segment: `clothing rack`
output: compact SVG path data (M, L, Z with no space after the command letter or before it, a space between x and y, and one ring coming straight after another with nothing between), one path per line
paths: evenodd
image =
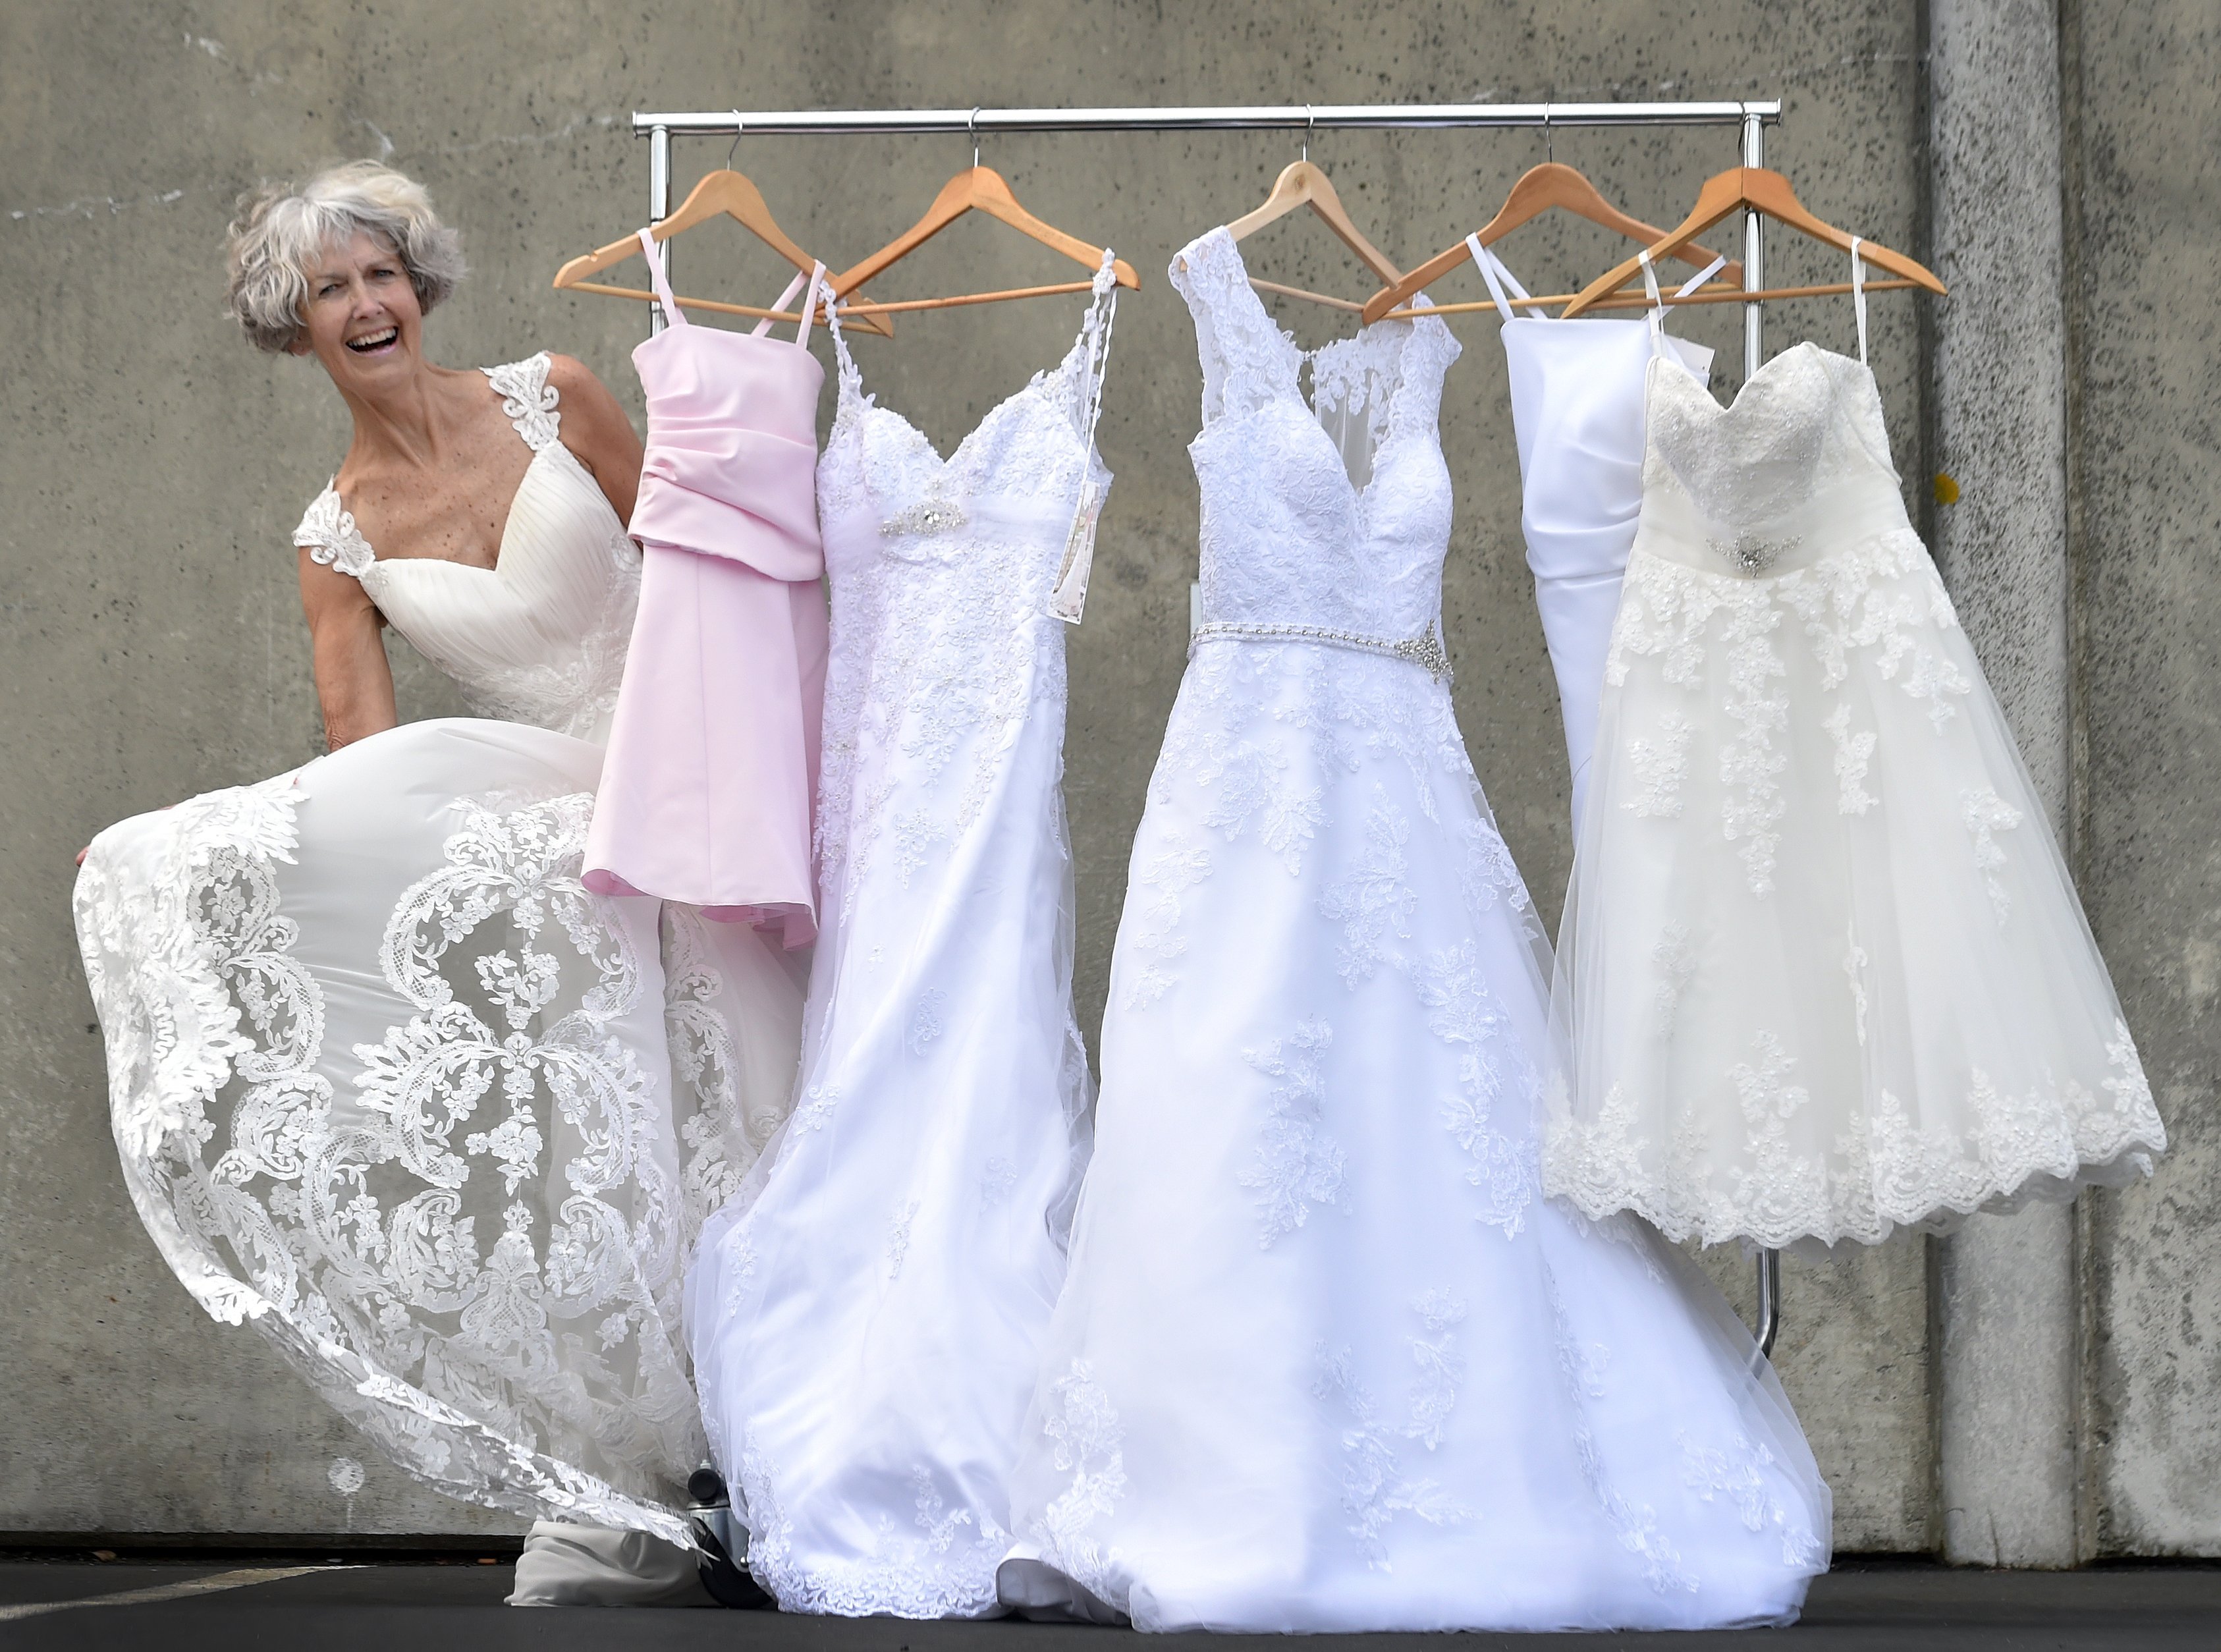
M1542 130L1605 128L1730 127L1740 134L1739 166L1764 166L1765 128L1781 120L1782 103L1778 99L1591 103L1308 104L1060 109L987 108L886 110L635 112L632 132L650 141L648 222L660 222L672 212L672 141L676 137L790 136L1116 132L1277 131L1309 135L1322 130ZM1756 1341L1762 1354L1770 1355L1780 1323L1780 1254L1771 1249L1758 1253ZM1763 219L1746 210L1743 224L1743 291L1763 291ZM1762 365L1761 303L1755 299L1743 303L1745 379ZM665 325L660 307L649 306L651 335ZM671 250L667 241L660 248L667 276Z

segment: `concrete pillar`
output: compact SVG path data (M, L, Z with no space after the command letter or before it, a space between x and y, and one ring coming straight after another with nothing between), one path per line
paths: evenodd
M1932 460L1958 485L1956 502L1936 505L1934 544L1939 565L2059 834L2066 825L2069 765L2065 375L2059 36L2054 0L1930 0L1930 247L1952 297L1937 302L1933 318ZM1943 1557L1955 1563L2034 1568L2073 1566L2078 1558L2075 1518L2077 1321L2070 1210L2043 1205L2011 1217L1978 1217L1934 1248L1938 1483Z

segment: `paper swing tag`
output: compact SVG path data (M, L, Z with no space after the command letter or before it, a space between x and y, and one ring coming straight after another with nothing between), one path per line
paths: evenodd
M1079 503L1068 535L1055 585L1047 606L1049 616L1074 626L1081 622L1103 495L1092 474L1084 480Z

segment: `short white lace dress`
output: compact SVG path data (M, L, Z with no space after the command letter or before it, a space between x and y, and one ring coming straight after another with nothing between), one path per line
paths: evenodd
M1648 367L1648 443L1641 517L1608 656L1593 775L1561 934L1554 1005L1564 1039L1546 1157L1546 1185L1592 1215L1633 1210L1675 1238L1807 1246L1880 1242L1899 1225L1939 1228L1967 1212L2146 1174L2166 1136L2112 986L2013 739L1928 554L1906 518L1865 344L1860 291L1861 360L1801 343L1768 362L1725 408L1683 366L1661 354Z
M796 1111L748 1186L712 1223L688 1289L697 1363L711 1445L748 1526L752 1572L785 1611L922 1618L992 1615L1010 1521L1006 1481L1062 1270L1070 1198L1085 1152L1091 1088L1072 1005L1073 873L1061 788L1067 689L1064 626L1050 611L1085 502L1108 488L1092 438L1113 293L1106 262L1079 337L1064 360L996 406L945 460L910 422L868 397L841 342L838 411L818 466L819 513L832 593L818 834L820 917Z
M1143 1630L1315 1630L1692 1627L1792 1618L1829 1552L1829 1495L1774 1378L1714 1290L1636 1222L1591 1222L1541 1198L1537 1162L1548 947L1486 804L1453 713L1437 616L1453 499L1436 425L1442 380L1458 347L1439 319L1381 322L1311 357L1315 409L1298 387L1303 358L1263 310L1223 228L1186 248L1171 272L1195 316L1204 378L1204 429L1191 447L1201 487L1203 616L1134 848L1104 1031L1096 1143L1011 1499L1017 1544L1000 1579L1005 1604L1028 1614L1128 1619Z
M172 1270L216 1320L253 1324L397 1466L432 1487L503 1510L689 1540L678 1505L704 1449L682 1317L684 1272L703 1221L733 1192L785 1112L799 1041L801 979L754 929L705 923L689 908L591 896L581 885L583 848L636 596L641 557L597 485L562 442L546 354L487 372L532 458L511 504L496 567L376 555L333 490L314 502L295 541L360 582L393 626L455 679L481 716L403 724L263 783L213 792L110 827L91 846L75 890L78 934L107 1048L115 1133L132 1199Z

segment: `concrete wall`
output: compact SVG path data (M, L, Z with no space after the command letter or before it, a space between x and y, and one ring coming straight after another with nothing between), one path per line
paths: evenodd
M2217 765L2221 760L2221 616L2213 589L2221 544L2221 14L2209 0L2074 0L2062 11L2068 172L2069 499L2074 860L2093 928L2113 970L2173 1143L2160 1174L2143 1188L2086 1199L2079 1234L2083 1325L2080 1545L2083 1555L2212 1555L2221 1551L2221 1132L2214 1103L2221 1054L2221 848L2215 822Z
M647 156L624 123L636 107L1785 97L1789 112L1769 151L1820 215L1902 248L1919 242L1925 181L1922 9L1907 0L1527 1L1225 0L1207 6L1006 0L705 3L318 4L210 0L109 9L22 0L0 10L0 673L15 713L0 729L0 853L17 873L0 892L0 1531L490 1532L509 1523L413 1490L326 1415L251 1336L203 1320L140 1235L110 1162L100 1061L66 916L70 854L109 820L305 760L319 738L286 533L344 450L346 417L313 366L256 358L216 316L222 226L239 189L340 154L384 154L422 178L465 236L475 273L429 334L446 361L506 360L543 346L581 355L629 400L638 308L546 291L555 265L640 222ZM1122 309L1101 444L1119 479L1105 516L1089 621L1074 636L1068 786L1079 862L1082 1023L1098 1018L1131 834L1182 664L1197 509L1186 455L1199 389L1190 324L1161 272L1185 239L1255 203L1294 146L1275 136L998 138L985 153L1042 214L1130 258L1146 284ZM2114 617L2084 634L2115 648L2174 639L2166 680L2093 643L2078 705L2089 770L2109 776L2084 860L2105 890L2093 900L2170 1117L2187 1138L2212 1086L2211 847L2192 832L2196 739L2213 713L2187 562L2210 541L2213 485L2197 479L2192 410L2210 418L2212 353L2180 356L2179 285L2121 248L2106 266L2149 285L2136 342L2109 377L2107 416L2143 432L2143 492L2109 476L2105 538L2075 541ZM1473 318L1442 409L1460 510L1445 606L1461 721L1507 837L1553 917L1568 862L1563 747L1518 540L1517 463L1493 325ZM1911 1551L1934 1543L1936 1378L1926 1246L1904 1242L1820 1267L1790 1263L1781 1367L1836 1493L1839 1548ZM2208 1142L2149 1192L2092 1216L2082 1301L2112 1354L2085 1363L2124 1430L2085 1494L2145 1547L2195 1549L2217 1538L2210 1371L2191 1380L2169 1233L2194 1221L2216 1170ZM1311 148L1380 246L1413 263L1485 218L1544 145L1531 135L1331 135ZM903 228L970 149L948 139L749 140L738 156L797 238L840 264ZM904 320L896 341L858 346L867 384L945 446L1068 339L1078 310L1052 300ZM2105 65L2080 118L2131 191L2149 234L2195 253L2166 213L2181 118L2118 89L2142 32L2180 19L2170 69L2187 101L2214 79L2193 0L2148 25L2135 7L2082 32ZM1637 215L1672 222L1704 176L1735 158L1727 133L1559 134L1554 148ZM1049 254L989 225L965 223L883 283L887 297L1058 275ZM1924 479L1922 340L1910 300L1877 297L1873 352L1908 485ZM768 253L711 228L679 243L679 289L729 297L775 291L783 276ZM1257 266L1276 278L1362 296L1368 286L1325 232L1298 217L1257 237ZM1622 250L1587 226L1542 222L1503 248L1529 285L1581 282ZM1770 310L1769 340L1849 343L1848 308L1826 302ZM1742 360L1735 317L1723 308L1688 316L1683 331L1719 347L1728 389ZM435 675L398 658L404 716L455 709ZM1836 278L1836 262L1776 238L1769 274ZM2134 1496L2187 1435L2205 1429L2168 1499ZM723 144L682 145L679 187L723 160ZM1708 1258L1749 1310L1748 1264L1731 1253ZM342 1454L369 1470L350 1500L327 1477ZM1285 319L1314 345L1335 319L1293 307ZM2153 734L2180 757L2163 779L2150 772Z

